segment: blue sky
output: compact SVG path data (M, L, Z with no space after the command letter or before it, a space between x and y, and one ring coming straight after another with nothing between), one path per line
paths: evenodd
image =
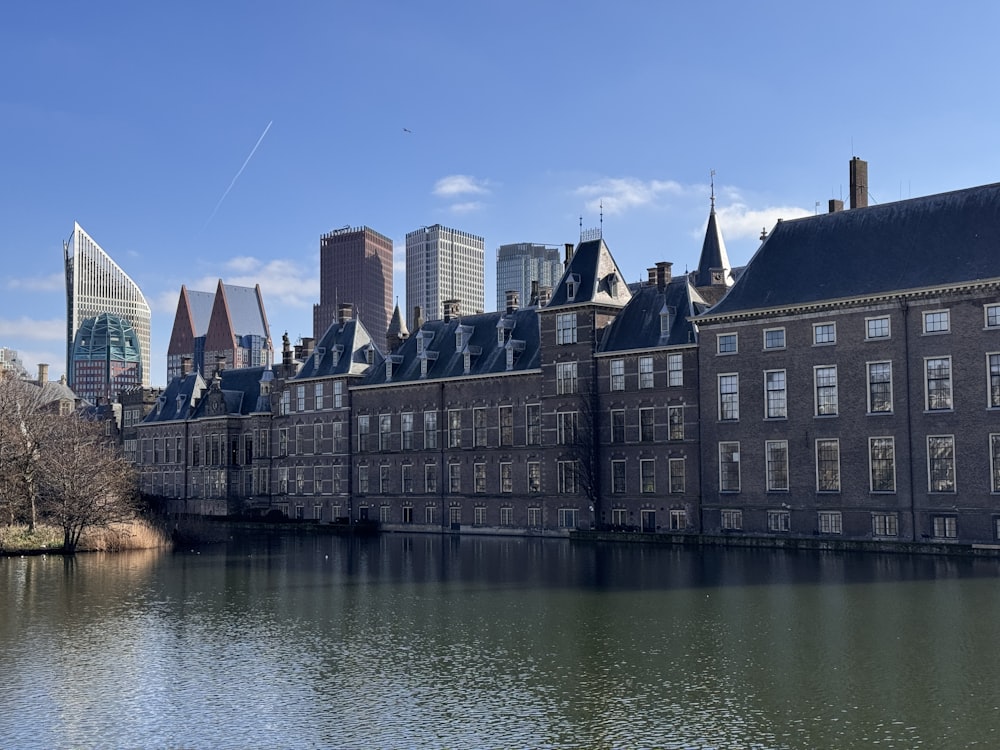
M17 349L30 370L47 361L53 378L64 372L65 298L61 246L77 221L139 284L153 308L153 384L165 381L165 353L180 287L213 291L216 280L262 287L273 338L311 336L311 307L318 299L318 237L344 225L370 225L396 243L395 293L406 306L402 261L405 233L423 225L440 223L485 236L487 306L494 304L495 248L507 242L575 243L581 228L597 227L602 199L604 237L629 280L644 278L648 265L669 259L677 272L695 266L709 206L709 175L714 169L720 222L733 264L745 264L774 220L825 210L828 198L847 198L848 161L855 154L868 161L871 200L877 204L1000 180L995 50L1000 4L919 2L815 3L529 2L456 2L6 3L0 11L0 301L0 345Z

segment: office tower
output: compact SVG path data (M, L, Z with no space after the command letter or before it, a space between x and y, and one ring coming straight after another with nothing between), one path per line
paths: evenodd
M393 240L366 226L360 227L347 227L329 232L320 238L320 302L314 306L313 338L318 341L337 318L338 304L352 304L357 318L363 321L366 328L381 337L387 329L393 308L392 290L393 286Z
M182 286L167 353L168 380L194 370L209 378L220 364L227 370L271 365L273 361L273 347L259 284L253 288L225 284L219 279L215 293L189 290Z
M521 305L526 306L530 304L532 282L538 282L539 287L554 288L560 279L564 270L559 247L532 243L514 243L500 246L497 251L497 310L504 309L507 291L516 291Z
M17 377L27 378L27 372L21 359L17 351L6 347L0 347L0 373L7 372L13 372Z
M76 334L85 320L107 313L119 316L133 328L138 339L141 363L141 385L147 388L149 384L151 314L149 306L138 286L78 224L74 223L73 234L63 244L67 291L66 375L69 387L76 389L71 365Z
M414 306L421 307L425 322L443 318L443 302L457 299L462 315L484 311L484 238L437 224L409 232L406 236L406 306L412 317ZM411 317L410 328L415 331L415 322Z
M103 313L83 320L75 335L70 361L67 367L67 374L74 384L73 389L77 396L94 404L115 400L121 391L141 387L143 378L139 338L133 326L121 316L108 313Z

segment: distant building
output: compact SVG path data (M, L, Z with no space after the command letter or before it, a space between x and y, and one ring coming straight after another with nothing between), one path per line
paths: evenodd
M27 378L27 372L22 361L19 356L17 351L6 347L0 347L0 371L7 372L12 372L16 375L23 378Z
M225 368L267 367L273 363L273 346L259 285L252 288L225 284L219 279L215 293L188 290L182 285L167 354L167 374L168 380L194 370L208 376L221 364Z
M140 344L135 328L123 317L108 313L102 313L94 317L85 319L77 330L67 370L68 376L75 385L74 390L77 395L93 404L112 401L122 389L142 387L143 377Z
M338 305L351 304L356 312L380 335L384 334L389 324L393 308L393 240L366 226L341 228L323 235L320 242L320 302L313 307L313 339L320 340L329 326L337 319Z
M106 313L117 315L131 325L137 335L140 354L142 385L149 386L151 318L150 308L138 286L78 224L74 223L73 234L63 244L67 294L67 319L66 358L68 385L76 389L70 365L77 333L84 321Z
M444 315L444 301L457 300L464 315L484 311L484 238L436 224L409 232L406 236L406 305L411 314L415 306L421 307L424 321L440 320ZM417 328L416 319L411 317L409 321L410 330Z
M530 304L533 282L539 287L553 288L561 278L564 270L559 247L532 243L514 243L500 246L497 251L496 282L497 298L497 310L505 309L506 302L506 292L511 291L517 292L520 303L524 305Z

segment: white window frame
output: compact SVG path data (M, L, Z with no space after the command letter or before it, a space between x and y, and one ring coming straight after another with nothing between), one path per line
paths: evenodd
M991 329L1000 328L1000 304L993 303L984 305L984 328Z
M781 350L786 349L786 331L784 327L777 327L763 330L763 349L768 351ZM780 334L780 344L769 341L769 334L775 337Z
M875 361L866 363L866 378L867 384L866 393L868 414L893 414L894 403L893 390L893 374L892 361L886 361ZM876 386L882 386L883 384L888 393L885 399L885 408L875 408ZM880 371L876 374L881 375L882 370L888 374L887 380L875 380L876 368Z
M819 365L813 367L814 383L814 415L818 417L826 417L839 416L839 377L837 365ZM832 383L827 379L832 371Z
M782 533L786 533L790 531L790 511L782 509L773 509L767 511L767 516L768 530L771 532Z
M814 448L816 481L816 491L822 493L837 493L841 491L841 461L840 442L838 438L820 438L815 440ZM830 467L832 473L829 479L824 478L821 470L826 464L826 460L821 461L821 446L828 446L835 451L835 459Z
M927 335L944 334L950 332L950 309L936 309L922 312L922 334Z
M874 436L869 438L869 469L870 489L871 493L896 493L896 464L894 440L894 436ZM886 486L876 486L876 462L886 462L891 472L891 478ZM878 449L888 447L889 456L877 456Z
M787 419L787 374L785 369L764 370L764 418L770 420ZM780 379L780 388L775 387Z
M817 518L818 532L821 534L826 534L841 535L843 532L842 515L841 511L823 510L817 512Z
M739 441L723 441L718 444L719 471L718 480L719 491L727 493L739 493L741 489L741 474L740 445ZM734 476L728 476L724 469L728 466L733 466Z
M953 494L957 491L956 472L956 448L954 435L928 435L926 444L927 448L927 462L928 492L936 494ZM947 451L947 454L936 456L932 455L935 448L942 451ZM943 476L939 473L942 469L945 473ZM939 477L934 478L937 472Z
M739 348L737 332L729 332L717 334L717 355L724 356L738 354Z
M683 368L683 355L677 353L667 355L668 387L680 387L684 385Z
M638 385L639 389L650 389L654 387L654 361L652 356L640 356L638 359Z
M624 359L612 359L609 364L610 391L625 391L625 363Z
M925 409L929 411L953 411L954 401L952 359L950 355L924 358L924 377ZM931 377L932 373L931 364L936 362L947 363L947 372L943 377L935 372L935 377ZM938 401L934 399L934 405L932 401L931 383L941 383L940 405L937 405Z
M718 408L718 421L734 422L739 421L739 373L718 373L717 378ZM723 391L724 378L727 386L732 385L732 389Z
M879 341L891 338L891 318L886 315L882 316L874 316L866 318L865 323L865 341ZM884 322L884 333L880 332Z
M836 344L837 340L836 321L824 321L826 322L815 323L812 325L813 335L813 346L827 346Z
M765 444L765 475L767 492L789 492L789 453L787 440L767 440Z
M556 315L556 341L557 345L565 345L577 343L577 313L573 312L569 313L561 313Z

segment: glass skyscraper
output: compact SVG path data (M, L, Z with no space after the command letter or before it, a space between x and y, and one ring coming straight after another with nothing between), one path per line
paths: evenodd
M497 290L496 304L498 310L504 310L506 301L506 291L518 291L519 305L526 306L530 304L532 282L537 281L539 286L553 288L561 278L564 268L560 256L560 249L554 246L531 243L514 243L500 246L497 251L497 266L496 270Z
M471 314L484 311L484 238L436 224L409 232L406 236L406 292L407 318L411 331L415 328L413 317L413 306L420 306L424 321L437 320L443 318L443 302L450 300L459 300L461 314Z

